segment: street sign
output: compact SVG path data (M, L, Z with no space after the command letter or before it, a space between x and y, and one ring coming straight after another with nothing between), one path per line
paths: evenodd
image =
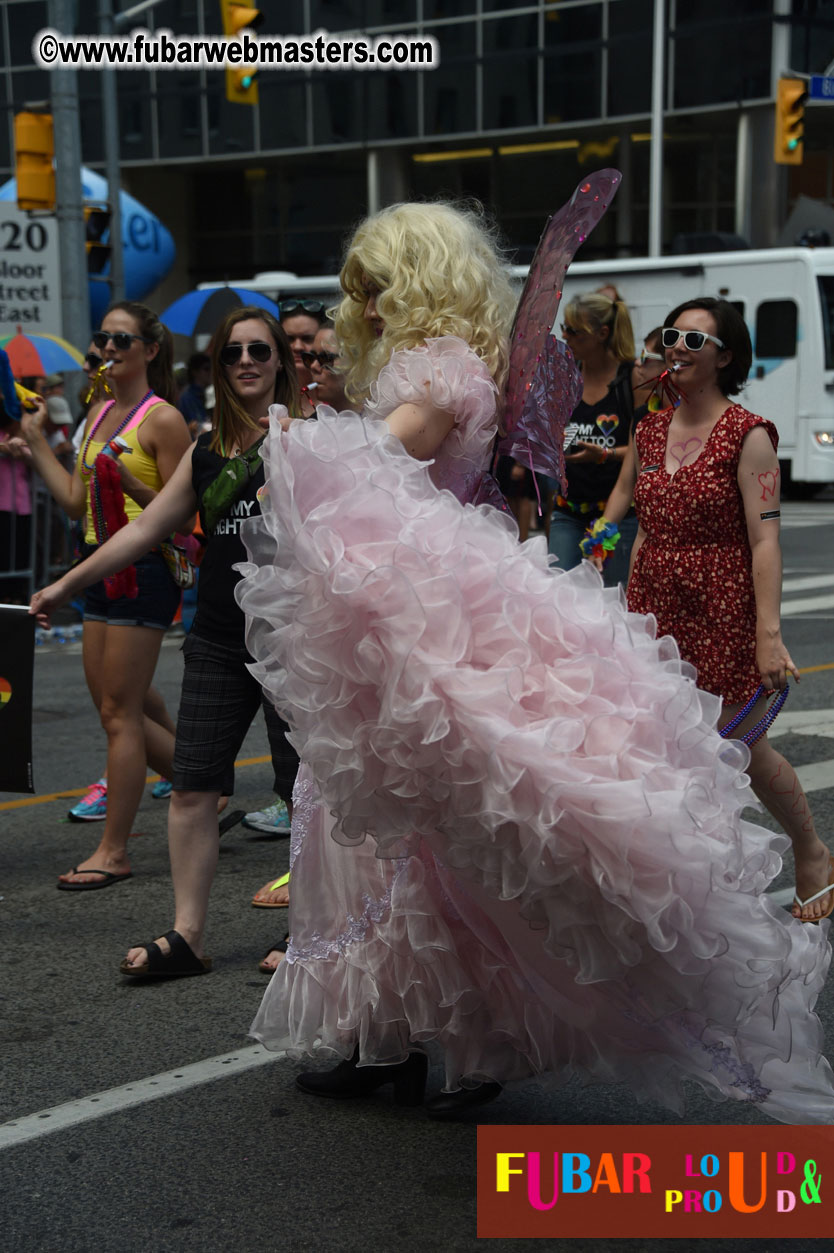
M19 326L24 333L28 331L61 335L61 299L58 224L54 217L30 217L11 202L0 202L0 338L15 334Z
M810 77L808 93L809 99L828 101L834 103L834 77L817 75Z

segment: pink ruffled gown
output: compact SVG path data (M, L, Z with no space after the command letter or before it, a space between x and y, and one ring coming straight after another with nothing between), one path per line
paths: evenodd
M828 964L827 926L802 926L764 896L787 842L739 817L751 797L744 774L748 750L716 735L720 700L700 691L671 638L655 639L653 618L633 615L587 564L566 574L552 568L541 536L519 546L515 524L490 506L473 506L495 433L496 390L483 362L460 340L448 336L391 357L362 416L318 409L318 420L269 432L263 516L244 529L251 560L239 589L256 673L289 723L302 761L293 823L291 941L251 1029L267 1046L306 1056L319 1047L348 1058L359 1044L361 1064L397 1062L411 1041L435 1040L444 1048L447 1088L474 1079L512 1080L539 1073L629 1084L637 1094L681 1110L683 1078L791 1123L834 1120L833 1084L814 1007ZM379 418L426 395L458 420L432 463L414 461Z

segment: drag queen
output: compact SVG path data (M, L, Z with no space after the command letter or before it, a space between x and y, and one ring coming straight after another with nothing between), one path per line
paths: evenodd
M268 470L261 515L244 533L251 559L238 590L256 674L288 721L303 763L294 798L291 940L253 1025L253 1034L271 1048L342 1058L335 1070L299 1076L303 1089L329 1096L360 1095L392 1080L397 1100L420 1101L426 1061L414 1047L433 1039L444 1048L447 1094L435 1112L454 1110L460 1096L487 1099L506 1081L548 1071L557 1079L628 1083L639 1096L681 1110L685 1078L784 1121L824 1123L834 1119L831 1070L821 1055L821 1026L812 1011L828 964L827 927L802 927L762 895L778 871L784 839L745 822L747 750L716 735L720 700L700 691L670 638L655 639L653 618L631 614L588 564L565 574L550 566L542 537L520 545L510 516L482 502L504 375L511 297L496 250L479 219L445 205L398 205L363 222L348 248L337 329L349 365L347 392L363 402L360 414L318 410L318 422L273 421L264 452Z

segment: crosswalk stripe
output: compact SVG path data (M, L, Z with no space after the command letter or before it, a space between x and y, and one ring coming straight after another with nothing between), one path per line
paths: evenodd
M804 613L819 610L834 608L834 593L826 596L810 597L803 597L793 600L783 601L781 608L782 617L795 616Z
M827 789L834 788L834 759L829 759L796 768L796 774L803 788L806 793Z
M787 577L783 578L782 589L783 594L834 587L834 573L822 575L804 576L795 578Z
M788 707L782 711L768 732L769 740L788 734L810 735L834 738L834 709L806 710L792 710Z

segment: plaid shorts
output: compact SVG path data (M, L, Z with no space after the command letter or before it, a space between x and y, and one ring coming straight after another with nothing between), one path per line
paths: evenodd
M183 646L184 674L177 724L172 783L177 791L220 791L224 796L234 793L234 763L258 708L263 707L274 772L274 791L286 802L291 802L293 786L299 762L297 754L285 737L289 729L266 698L260 686L247 669L245 664L252 659L245 648L222 645L191 635L187 636Z

